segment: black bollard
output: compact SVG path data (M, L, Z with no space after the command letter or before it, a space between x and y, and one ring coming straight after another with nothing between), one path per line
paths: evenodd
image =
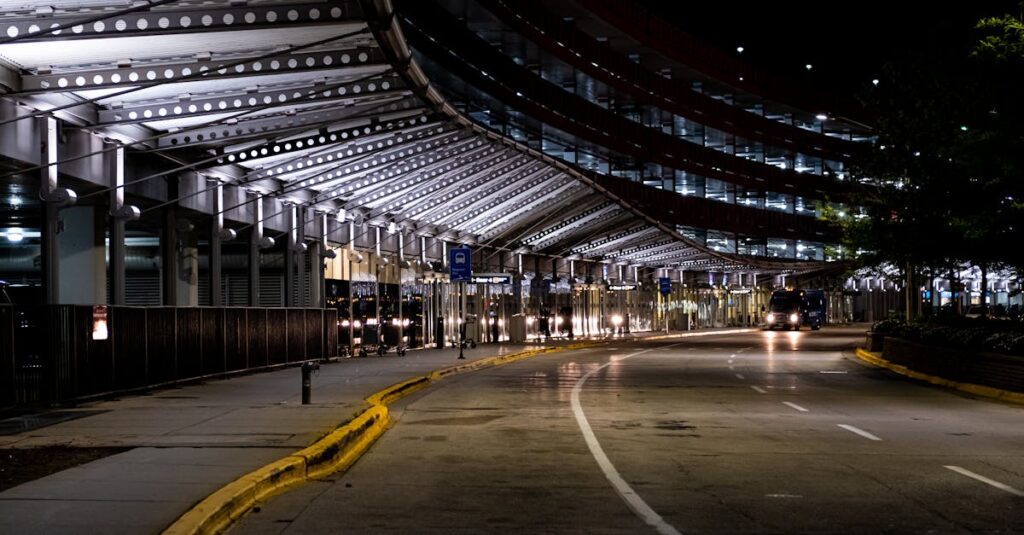
M312 379L311 381L312 372L319 369L319 364L312 362L306 362L301 366L302 388L302 404L307 405L311 403L311 395Z

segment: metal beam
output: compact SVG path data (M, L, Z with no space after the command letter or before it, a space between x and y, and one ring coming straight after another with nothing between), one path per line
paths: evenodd
M431 139L445 134L447 127L436 123L395 132L391 131L329 146L320 150L313 151L307 150L288 159L257 163L258 169L246 176L256 178L271 178L292 182L322 183L342 173L351 173L356 163L373 154L383 154L413 142ZM347 172L343 166L350 166Z
M637 226L626 231L615 234L609 236L572 249L572 252L579 254L590 253L616 246L621 243L633 241L634 242L655 234L660 234L660 230L654 227L646 226Z
M361 95L386 93L402 89L404 85L398 76L382 76L376 78L354 82L305 83L297 85L270 87L227 95L212 97L189 98L152 104L131 105L99 110L97 125L135 123L224 113L252 109L262 109L312 103L326 102L357 97Z
M354 67L364 68L374 66L385 68L388 64L382 52L376 48L346 48L346 49L291 53L283 52L279 55L267 57L251 55L229 55L215 59L204 56L191 61L162 61L158 60L114 67L63 70L38 74L22 75L20 93L75 91L120 87L133 87L145 82L164 81L171 84L181 78L193 81L292 73L303 73ZM201 78L195 78L195 73L205 73Z
M566 229L573 228L579 225L581 221L584 222L591 220L597 215L603 214L619 206L611 202L604 202L587 208L567 217L563 216L558 222L523 240L524 243L533 246L542 242L546 241L551 237L556 236Z
M455 142L441 154L439 158L432 158L427 154L422 154L410 160L395 160L405 154L412 155L413 151L401 151L397 154L389 154L389 160L384 166L373 169L370 173L362 172L369 168L369 164L364 162L365 166L361 171L359 164L355 166L355 173L348 175L349 167L344 168L332 182L345 181L345 183L333 189L323 191L317 196L323 200L347 194L356 197L366 195L381 184L411 172L426 171L443 168L447 160L456 158L465 154L485 150L483 143L479 138L471 136ZM362 206L358 203L349 202L349 207Z
M511 221L524 212L532 210L537 206L555 198L562 197L566 199L574 197L574 192L571 190L582 190L589 191L583 185L573 180L567 180L562 184L543 195L526 201L511 211L493 221L478 231L481 237L489 239L493 236L501 234L509 229Z
M365 204L372 209L373 218L385 212L394 210L405 214L409 209L407 205L414 201L427 202L442 188L455 183L470 180L494 165L508 160L513 157L511 153L499 151L496 147L481 144L478 149L474 149L471 153L461 154L455 161L447 162L442 167L394 178L393 182L402 181L391 188L392 192L369 201Z
M271 135L279 131L307 127L311 129L344 121L348 123L343 128L365 123L368 117L384 117L406 113L410 114L422 113L418 98L401 96L406 92L399 92L398 96L389 96L378 99L360 99L354 104L328 105L308 107L298 107L260 115L251 119L228 119L221 124L198 128L192 128L161 137L157 146L162 149L169 149L216 143L236 143L248 138Z
M206 7L202 9L158 9L111 15L108 19L73 26L62 30L46 31L50 29L88 19L94 14L62 13L58 15L39 18L34 15L0 22L0 35L19 38L19 43L130 36L221 31L247 30L269 28L300 27L321 24L334 24L350 22L363 23L363 14L358 2L331 0L321 3L217 7Z

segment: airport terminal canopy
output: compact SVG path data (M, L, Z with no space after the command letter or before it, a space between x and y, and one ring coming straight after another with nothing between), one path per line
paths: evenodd
M388 1L162 0L128 2L115 0L56 0L44 6L22 0L1 0L0 5L0 128L6 175L12 181L40 175L26 166L46 161L28 125L50 124L93 141L70 148L53 161L64 179L72 179L80 196L102 193L127 182L129 193L163 202L186 202L238 190L242 204L266 197L323 216L324 225L367 225L511 252L657 268L666 267L689 270L785 272L819 270L821 262L777 260L717 251L688 237L655 210L621 194L611 178L577 167L493 130L449 104L417 62ZM202 187L173 194L146 185L171 171L196 173ZM228 228L253 221L221 198L211 211L225 217ZM286 232L303 223L276 220L268 213L266 223Z

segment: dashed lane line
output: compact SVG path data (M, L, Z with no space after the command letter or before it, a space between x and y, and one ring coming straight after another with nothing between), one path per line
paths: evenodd
M767 392L766 390L758 386L752 385L751 384L751 388L757 392L761 394L766 394Z
M875 435L851 425L845 424L837 424L837 426L853 433L861 436L870 440L877 441L882 441L882 439Z
M744 380L745 378L745 376L741 374L738 373L734 375L737 379Z
M945 468L965 476L976 480L1019 497L1024 497L1024 491L1019 490L997 481L991 479L958 466L948 465L944 465Z
M803 407L794 403L786 401L782 402L782 404L783 404L801 412L809 412L809 409Z
M611 364L651 351L645 350L623 356L615 361L610 361L589 372L580 378L572 388L570 401L573 412L587 445L602 471L613 487L636 515L662 535L680 535L679 531L667 522L644 501L623 478L604 452L585 415L580 402L580 396L584 383L593 375Z

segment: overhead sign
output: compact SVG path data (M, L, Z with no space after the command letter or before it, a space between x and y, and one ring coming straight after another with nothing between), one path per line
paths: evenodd
M454 282L471 282L472 278L472 271L471 266L472 252L470 248L454 248L449 250L450 280Z
M511 274L493 273L481 274L472 275L470 282L482 284L512 284L512 280L513 278Z
M608 289L612 291L631 291L637 289L637 284L613 284L608 286Z
M660 294L668 296L671 292L671 279L667 277L660 277L659 280L659 284Z

